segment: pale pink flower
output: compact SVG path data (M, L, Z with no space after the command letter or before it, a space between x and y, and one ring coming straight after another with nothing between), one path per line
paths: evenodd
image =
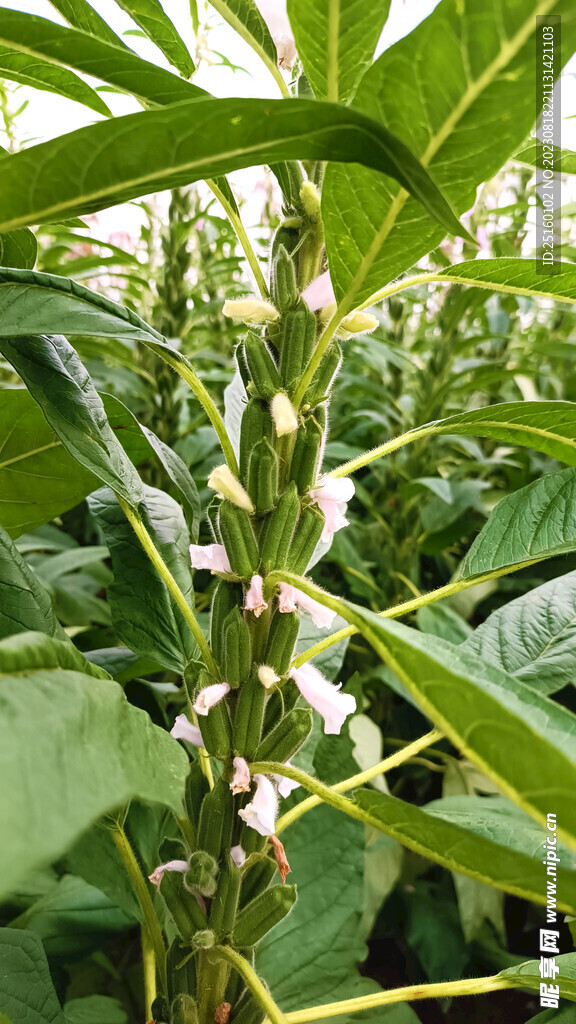
M176 718L170 733L174 738L184 740L198 747L203 747L203 740L199 727L191 723L185 714L179 714Z
M291 70L297 56L292 30L287 15L286 0L256 0L257 6L266 22L277 49L279 66L285 70Z
M190 555L192 568L199 569L207 569L213 572L231 572L231 566L224 545L215 543L207 545L190 545Z
M246 860L246 854L241 845L236 845L230 849L230 856L233 862L237 868L241 868L244 864Z
M167 871L174 871L182 873L186 872L188 868L188 862L184 860L172 860L156 867L150 876L148 876L150 882L158 887L160 885L163 875Z
M250 792L251 779L249 767L245 759L239 756L235 756L233 761L234 773L233 778L230 784L230 789L233 794L236 795L242 792Z
M307 663L300 668L291 670L289 674L296 684L301 694L305 699L324 719L324 734L339 734L346 717L354 712L356 708L356 701L352 694L340 693L340 687L332 684L311 664Z
M275 787L271 781L265 775L257 774L253 777L257 787L253 800L242 809L237 812L248 826L254 829L262 836L274 835L278 799Z
M274 774L272 777L277 786L279 795L284 798L288 797L294 789L299 788L300 784L284 776ZM286 762L286 767L292 767L290 761Z
M317 504L326 519L320 540L330 542L337 531L349 524L345 516L347 502L354 496L354 482L349 478L336 478L325 476L318 481L318 485L308 493L313 503Z
M299 607L308 612L311 616L314 624L319 628L330 628L336 615L333 611L291 585L281 583L279 591L279 609L281 613L294 611Z
M312 312L331 305L335 302L335 296L330 277L329 270L317 277L303 290L301 297Z
M246 598L244 606L245 610L252 611L257 619L268 606L263 596L263 580L260 575L254 574L251 579L250 586L246 594Z
M200 691L196 697L193 708L197 715L207 716L210 709L226 696L230 689L228 682L220 682L222 683L211 684Z

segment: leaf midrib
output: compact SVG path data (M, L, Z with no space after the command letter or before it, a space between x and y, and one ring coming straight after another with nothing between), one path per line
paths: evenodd
M329 0L328 21L327 52L327 70L326 97L328 101L334 102L338 102L339 94L338 71L339 41L340 7L340 0Z
M536 18L547 14L557 0L542 0L541 4L525 22L513 38L504 42L498 55L475 82L471 83L465 91L461 99L438 132L432 136L425 152L419 159L421 164L426 168L459 121L494 78L518 52L531 35ZM378 253L393 227L409 195L405 189L400 188L396 194L380 229L376 234L352 281L339 305L339 311L343 316L353 305L353 299L364 282Z

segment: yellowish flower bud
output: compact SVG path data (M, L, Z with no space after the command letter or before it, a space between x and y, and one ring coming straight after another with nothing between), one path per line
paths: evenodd
M298 418L290 400L285 393L279 392L273 398L271 404L271 414L278 437L292 433L298 429Z
M232 503L250 513L254 512L254 507L248 494L242 485L232 473L227 465L224 464L213 469L208 479L208 486L219 493L222 497L227 499Z
M309 218L313 220L319 220L321 212L321 203L319 190L314 183L310 181L305 181L300 190L300 196L306 213Z
M378 325L378 320L373 316L362 311L357 311L345 317L336 333L336 337L347 338L359 334L372 332Z
M228 317L241 320L247 323L258 324L262 324L276 321L279 317L279 313L271 303L264 300L253 298L247 298L236 300L226 300L223 306L223 314Z
M266 689L268 689L275 685L280 681L280 677L276 673L272 667L267 665L260 665L258 668L258 676L259 680Z

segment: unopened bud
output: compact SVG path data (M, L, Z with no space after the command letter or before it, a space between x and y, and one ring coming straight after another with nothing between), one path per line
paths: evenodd
M246 298L248 299L230 300L226 300L223 306L223 315L235 319L242 320L247 323L260 324L274 322L279 319L279 314L275 307L270 302L254 298Z
M336 333L336 337L348 338L354 335L373 332L378 325L378 320L373 316L362 311L357 311L344 318Z
M280 680L280 678L272 667L268 665L260 665L258 668L258 677L263 686L268 689L276 685Z
M300 196L306 213L308 217L317 221L320 217L321 204L319 191L313 182L307 181L302 186L300 192Z
M292 433L298 429L298 418L291 402L286 394L279 392L273 398L271 404L271 412L276 432L279 437Z
M232 473L227 465L223 464L213 469L208 478L208 486L217 492L232 503L250 513L254 512L254 507L248 494L244 488L238 480Z
M215 943L215 933L209 929L195 931L192 942L193 947L197 949L209 949L213 947Z

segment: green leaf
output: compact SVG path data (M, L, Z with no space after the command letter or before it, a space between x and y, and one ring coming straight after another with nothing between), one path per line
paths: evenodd
M54 431L64 446L77 462L115 490L131 505L137 504L142 494L140 478L110 426L102 403L83 364L65 338L58 336L37 336L14 340L4 337L0 342L0 351L20 375Z
M37 246L36 238L29 229L20 229L0 236L0 263L3 266L28 269L33 269L36 260Z
M247 166L293 159L318 159L362 163L396 178L449 232L466 233L430 177L401 141L363 113L339 106L304 100L215 99L209 98L119 117L84 128L2 159L3 190L0 199L0 231L91 212L162 189L177 187ZM81 177L72 168L80 163L84 169ZM122 162L112 158L121 150Z
M118 46L124 47L124 43L86 0L50 0L51 4L72 27Z
M318 0L313 5L306 0L288 0L288 14L294 34L297 51L307 77L317 98L337 102L346 102L354 93L360 80L370 64L384 24L388 16L389 0L374 5L370 0Z
M64 1013L66 1024L100 1024L104 1021L108 1024L127 1024L128 1019L125 1010L117 1000L106 996L94 995L75 999L65 1002Z
M494 810L492 798L446 798L434 802L424 809L374 790L362 789L355 793L355 804L369 815L371 824L413 851L453 871L461 873L485 884L543 905L547 902L542 867L542 831L526 815L517 812L509 817L503 801ZM574 877L574 855L558 870L559 898L565 908L574 906L576 902L576 881Z
M163 730L153 725L145 712L129 704L117 682L101 676L101 670L87 662L72 646L36 633L19 635L0 641L0 759L4 784L0 797L0 825L4 839L0 852L0 891L5 896L31 871L60 857L96 819L133 799L164 804L180 814L188 765L184 750ZM85 671L77 671L82 659Z
M34 574L8 536L0 525L0 639L14 634L32 630L46 633L51 636L63 639L65 635L56 617L49 594Z
M0 975L2 982L0 989L0 1011L5 1012L9 1020L14 1020L15 1024L65 1024L64 1017L51 978L41 939L30 932L19 932L9 928L0 928Z
M46 19L25 13L0 8L0 44L16 49L32 58L49 61L57 65L67 65L78 71L100 79L121 91L134 95L138 99L161 105L207 95L204 91L168 71L137 56L120 41L106 41L87 32L61 26Z
M197 543L201 516L201 506L197 487L183 459L156 436L153 432L141 424L141 429L153 452L160 462L169 478L176 488L181 502L192 543Z
M189 77L194 71L194 63L184 43L172 22L166 14L158 0L116 0L117 5L128 14L152 42L156 44L170 63L177 68L184 77Z
M576 497L576 468L570 468L546 475L500 500L462 561L454 578L454 584L493 572L509 572L513 568L532 564L546 558L576 550L576 523L572 514Z
M576 809L570 793L576 783L575 742L576 716L551 700L541 696L517 679L492 665L484 664L463 649L346 602L330 599L332 603L349 622L358 627L383 660L413 695L421 708L464 754L498 785L502 792L538 821L545 822L547 814L552 811L558 814L558 834L571 848L576 846ZM531 758L524 757L528 745Z
M105 825L96 825L84 832L64 857L65 870L86 880L89 884L107 895L111 901L136 920L143 921L142 911L120 855L109 830Z
M542 694L549 695L574 682L576 675L576 572L571 572L524 594L493 612L466 641L463 648L483 661L499 666Z
M510 979L514 987L520 987L539 992L542 979L540 973L540 960L531 960L514 967L509 968L500 972L498 977ZM560 970L556 983L560 983L560 991L561 997L576 1002L576 953L568 953L556 956L556 963Z
M471 0L445 0L411 33L388 49L366 73L355 96L354 105L401 137L430 172L459 214L473 207L478 184L491 178L528 135L533 124L535 87L534 38L538 0L521 0L503 8L498 0L478 4ZM411 266L442 241L442 230L393 182L380 179L365 168L329 166L324 181L322 206L331 276L338 302L350 310ZM572 56L576 30L572 21L564 18L563 60ZM548 5L546 14L569 14L569 0L558 0ZM403 83L401 96L389 83Z
M81 103L100 114L108 116L112 113L99 95L85 82L71 71L17 50L0 44L0 75L5 79L62 96L68 99Z
M566 149L552 146L554 165L554 171L565 174L576 174L576 153ZM536 142L532 141L524 148L514 155L514 160L535 167L539 165L537 161L542 160L542 155Z
M250 45L267 67L283 91L287 91L278 67L277 62L278 58L276 46L271 36L266 23L259 10L254 0L210 0L210 4L233 29Z
M576 303L576 266L567 262L556 261L554 275L541 275L536 270L534 260L510 258L472 260L457 264L447 270L436 275L439 282L446 281L467 285L483 287L501 292L530 296L551 297L563 302Z
M189 629L162 580L158 576L113 495L108 489L100 489L88 499L90 510L103 532L110 550L115 582L106 589L115 630L120 640L133 651L179 673L196 654L196 646ZM145 526L151 534L160 553L191 607L194 602L192 575L189 553L189 535L181 508L168 494L145 485L143 500L139 507Z

